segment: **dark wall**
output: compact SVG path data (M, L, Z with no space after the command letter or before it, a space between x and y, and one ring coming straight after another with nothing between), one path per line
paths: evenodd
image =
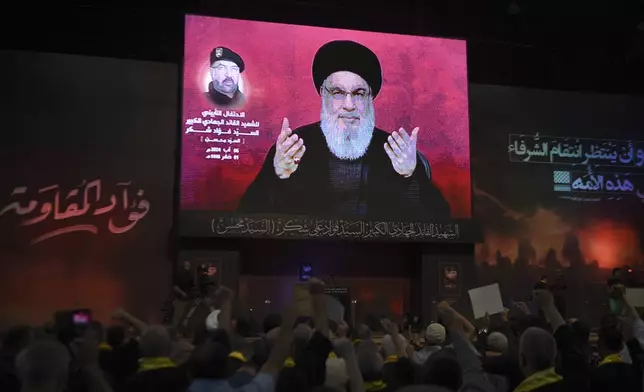
M298 267L300 263L311 263L313 268L313 276L327 280L331 284L341 285L345 284L355 288L354 297L366 299L357 314L373 311L401 309L422 315L425 288L431 286L430 292L437 292L437 278L424 273L424 255L438 255L444 259L458 258L463 264L464 274L473 276L469 268L473 268L473 245L463 244L437 244L322 241L227 239L183 239L179 244L182 249L231 250L240 252L240 272L241 278L240 295L249 307L262 305L264 294L286 299L293 283L297 282ZM438 274L437 266L431 263L433 273ZM443 298L433 294L432 299ZM382 306L388 302L393 306Z
M429 2L422 0L401 0L393 7L365 1L348 3L338 1L252 0L226 3L203 0L184 0L172 4L150 3L145 5L92 0L63 5L42 6L35 8L28 4L12 4L11 12L5 12L0 17L7 34L0 38L3 47L9 48L159 61L180 64L183 50L183 12L224 17L418 35L464 38L468 40L469 81L476 83L511 85L553 89L644 93L644 34L635 28L644 18L644 6L640 0L622 0L606 2L523 0L518 15L507 13L512 0ZM12 34L15 25L28 25L30 34ZM364 12L360 17L355 17L357 6Z
M413 275L419 261L419 248L412 245L368 243L330 242L326 243L303 241L294 241L283 243L271 241L260 241L242 250L242 262L241 273L248 275L297 275L299 263L311 263L316 277L327 277L331 275L346 276L399 277L409 277Z
M126 60L52 54L0 51L2 95L3 140L0 144L0 199L2 203L0 218L0 314L14 321L40 322L49 318L54 310L82 307L91 307L99 319L106 320L113 309L121 305L145 317L157 318L162 301L167 297L171 280L169 242L172 223L177 101L177 67L173 65ZM60 214L69 210L72 203L76 205L77 212L66 217ZM24 194L13 194L21 187L26 187ZM16 201L21 209L7 207ZM57 189L42 189L56 185Z

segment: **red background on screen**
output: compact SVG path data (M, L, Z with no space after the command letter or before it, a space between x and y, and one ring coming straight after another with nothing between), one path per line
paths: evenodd
M319 120L321 101L312 81L311 66L316 50L326 42L339 39L356 41L370 48L380 59L383 76L383 87L375 100L376 126L389 132L402 126L407 130L420 127L418 148L431 163L433 180L451 205L453 218L469 218L471 214L469 136L466 48L465 41L246 21L195 16L187 16L184 69L181 189L181 208L193 210L234 211L247 186L252 182L260 168L266 153L279 135L282 118L287 116L293 129ZM245 105L237 110L246 112L245 121L258 120L260 134L256 137L246 137L246 144L240 146L240 160L219 161L206 159L206 148L217 145L200 141L201 136L217 136L193 133L185 134L186 119L201 117L201 111L216 109L204 94L209 78L209 53L216 46L227 47L238 53L245 61L245 71L241 74L247 99Z

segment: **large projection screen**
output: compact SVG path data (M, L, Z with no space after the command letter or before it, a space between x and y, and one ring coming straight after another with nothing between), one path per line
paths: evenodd
M386 239L413 241L466 241L471 209L467 68L465 41L460 40L375 33L188 15L185 22L185 51L183 81L183 109L180 208L180 227L183 236L229 236L244 237Z

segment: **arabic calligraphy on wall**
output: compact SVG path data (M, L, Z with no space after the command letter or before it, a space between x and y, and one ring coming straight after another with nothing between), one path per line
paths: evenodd
M145 217L150 209L150 202L144 198L144 190L134 188L131 180L114 184L116 191L107 198L103 197L103 185L100 178L89 182L84 179L78 186L71 189L63 189L58 185L50 185L31 191L24 186L14 188L10 196L10 201L0 211L0 222L12 216L19 219L19 226L26 227L39 225L46 226L45 222L51 222L58 223L56 228L38 235L31 240L32 245L61 235L76 232L88 232L96 235L102 230L97 222L98 218L103 216L107 218L103 224L109 233L116 234L123 234L133 229L139 221Z
M618 173L596 173L590 170L584 172L578 171L571 171L557 170L553 172L554 191L559 192L581 192L603 194L610 194L618 197L621 195L634 195L644 200L644 174Z
M604 200L620 200L625 196L635 196L644 202L644 173L636 173L644 169L644 142L628 140L609 140L585 138L543 136L538 134L531 135L510 134L508 149L510 161L518 163L537 163L553 165L553 190L560 199L597 202Z
M420 241L425 240L458 241L460 236L458 223L418 223L379 221L359 221L315 219L293 219L271 218L257 219L242 217L217 217L212 220L212 232L219 236L247 236L289 238L330 238L353 239L404 239Z
M578 165L613 166L642 168L644 164L644 142L625 140L607 140L584 138L543 136L538 134L532 135L510 134L508 149L510 161L515 162Z
M212 147L208 146L205 147L205 159L214 160L232 160L236 161L240 159L240 147L231 148L230 144L241 145L246 144L246 137L255 137L260 135L259 129L253 130L248 129L259 128L260 123L256 121L242 121L238 119L246 119L246 112L237 112L233 110L224 111L216 109L214 110L206 110L201 113L202 117L189 118L185 122L186 127L184 135L197 134L215 135L218 137L198 136L201 143L212 143L216 145Z

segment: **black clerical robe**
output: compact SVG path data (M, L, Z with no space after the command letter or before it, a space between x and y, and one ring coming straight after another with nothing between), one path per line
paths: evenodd
M406 178L396 173L384 148L389 133L376 128L367 151L363 157L355 161L339 160L330 152L319 122L298 128L294 132L303 139L306 149L298 168L288 179L279 179L275 173L273 163L276 147L271 147L258 174L246 191L240 203L238 211L246 213L277 213L303 215L325 218L350 218L374 220L434 221L450 218L450 207L446 200L430 179L429 166L425 158L419 153L416 168L412 176Z
M245 95L238 90L236 90L232 97L221 93L215 89L212 82L208 86L208 91L206 94L209 99L215 104L219 106L226 107L235 107L239 106L243 104L245 100Z

